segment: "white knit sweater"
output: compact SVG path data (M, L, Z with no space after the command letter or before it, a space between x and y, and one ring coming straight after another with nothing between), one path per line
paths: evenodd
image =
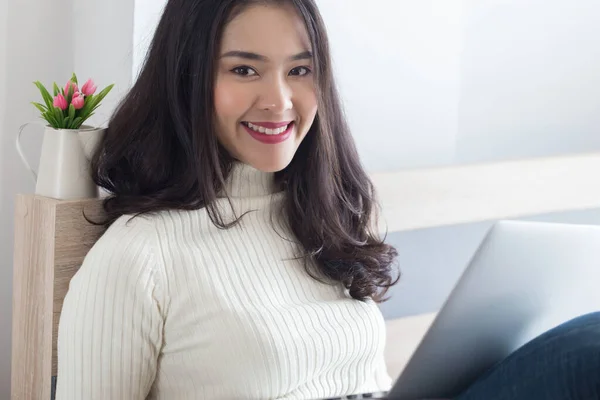
M92 249L71 282L64 304L59 327L57 400L222 399L314 399L388 390L391 384L384 361L385 325L378 307L372 302L363 303L349 298L341 287L320 283L309 276L300 261L292 259L298 250L290 240L291 234L276 217L271 220L269 211L274 204L283 200L284 192L275 193L272 174L264 173L244 164L237 164L226 188L238 213L255 210L243 217L240 225L222 231L212 224L205 209L187 212L170 211L129 220L124 217L115 222ZM232 215L226 198L217 200L227 216Z

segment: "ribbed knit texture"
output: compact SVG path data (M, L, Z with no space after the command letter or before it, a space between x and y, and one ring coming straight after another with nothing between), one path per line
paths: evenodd
M270 210L282 201L284 192L277 192L273 184L273 175L240 163L236 165L226 187L237 213L254 210L243 217L240 224L228 230L219 229L212 224L205 209L196 211L171 211L135 218L123 217L115 222L91 250L70 284L61 315L58 340L58 375L57 400L219 399L316 399L359 393L389 390L391 382L384 363L385 324L377 305L370 301L365 303L351 299L340 285L329 285L316 281L307 274L301 261L294 259L298 249L289 232L275 214L272 220ZM221 197L217 203L229 220L233 215L227 199Z

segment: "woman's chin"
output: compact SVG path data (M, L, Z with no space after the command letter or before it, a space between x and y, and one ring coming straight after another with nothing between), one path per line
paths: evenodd
M274 173L280 171L284 169L288 166L291 161L291 157L280 156L282 157L263 157L251 158L244 162L261 171L267 173Z

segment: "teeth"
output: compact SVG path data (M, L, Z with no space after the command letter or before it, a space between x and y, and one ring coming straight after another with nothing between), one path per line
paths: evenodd
M287 130L289 125L275 129L271 129L265 128L261 126L258 126L248 122L247 126L253 130L267 135L278 135L286 131Z

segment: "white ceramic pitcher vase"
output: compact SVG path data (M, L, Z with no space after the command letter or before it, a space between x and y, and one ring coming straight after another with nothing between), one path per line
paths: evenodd
M98 190L91 177L90 160L94 151L105 133L105 128L95 128L83 125L78 129L55 129L46 125L44 132L38 172L33 169L25 156L21 146L21 136L26 126L36 123L30 122L21 126L16 141L16 147L25 167L29 169L36 183L35 190L36 195L65 200L92 198L98 197Z

